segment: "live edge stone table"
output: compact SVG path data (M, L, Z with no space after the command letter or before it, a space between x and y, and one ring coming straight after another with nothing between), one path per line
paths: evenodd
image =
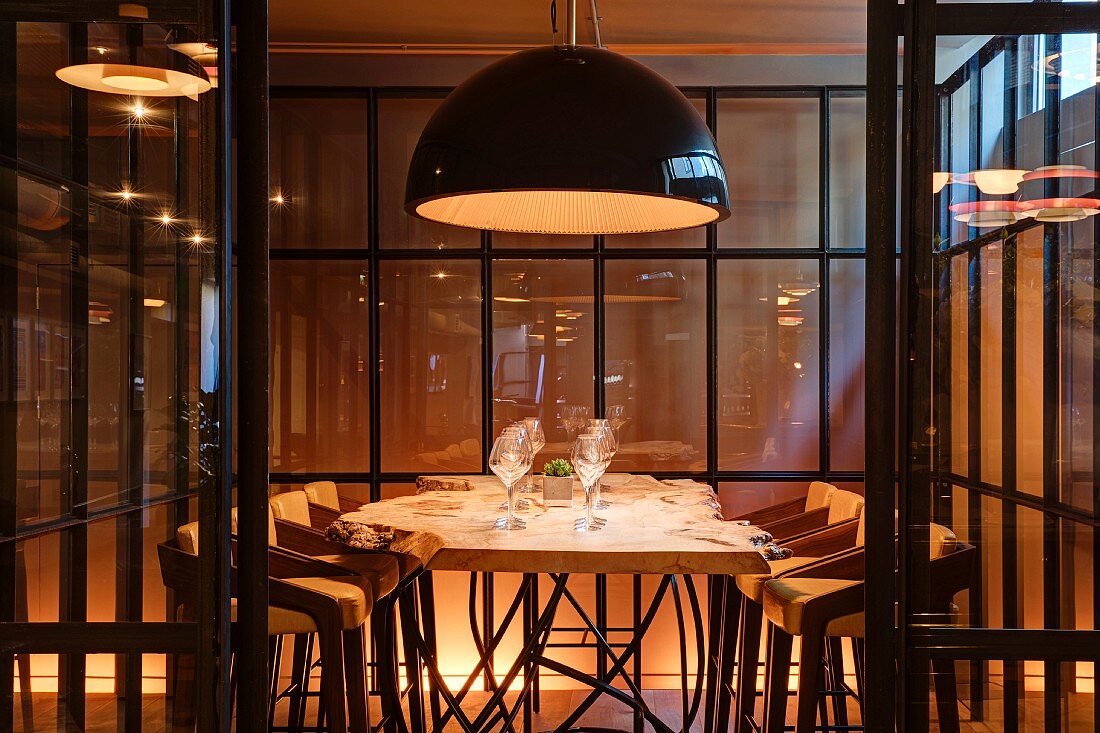
M609 695L633 708L636 731L647 721L660 733L672 733L672 729L651 711L626 669L671 587L680 627L681 661L686 660L683 611L677 585L686 587L698 635L700 661L704 658L700 614L691 576L765 573L769 567L750 538L758 529L721 521L714 492L706 485L687 480L661 481L649 476L609 474L603 478L604 496L613 506L597 513L608 520L602 531L585 533L573 529L579 510L541 506L539 494L527 495L532 507L520 513L527 522L526 530L502 531L493 527L505 492L495 477L454 477L473 487L466 491L435 491L372 503L341 518L394 531L393 549L419 556L427 570L421 581L422 620L412 632L413 642L429 675L433 726L438 732L453 719L465 733L513 729L516 716L524 710L524 729L530 731L532 671L542 667L592 687L592 694L558 726L558 731L570 730L601 694ZM497 628L482 632L473 617L470 623L481 658L460 690L450 690L439 672L435 648L435 623L430 575L433 570L522 573L520 588ZM565 585L570 574L621 574L662 576L655 594L626 646L610 644ZM563 601L576 609L609 662L605 673L595 676L567 666L545 654L556 611ZM503 674L492 670L492 657L511 622L522 614L525 637L518 657ZM477 677L485 675L491 693L485 705L472 716L460 706ZM690 702L686 669L681 673L685 731L698 711L701 687L698 681ZM549 575L554 585L541 610L527 607L539 573ZM522 673L518 695L508 704L509 690ZM413 710L413 730L420 728L417 711ZM410 699L410 708L423 706ZM613 685L619 679L625 690Z

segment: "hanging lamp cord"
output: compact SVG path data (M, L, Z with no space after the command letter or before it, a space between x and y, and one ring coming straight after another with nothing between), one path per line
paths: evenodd
M558 32L557 17L557 0L551 0L550 7L550 18L552 30L552 41L554 46L557 46L557 36Z

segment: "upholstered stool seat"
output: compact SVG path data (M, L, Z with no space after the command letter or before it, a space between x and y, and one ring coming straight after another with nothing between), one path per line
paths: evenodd
M763 601L764 585L777 574L797 568L820 559L816 557L793 557L783 559L768 561L770 571L766 573L741 575L735 576L735 582L737 587L746 598L760 605Z
M801 578L796 577L775 579L763 584L763 604L765 617L780 629L793 636L798 636L802 634L803 613L807 605L816 599L849 587L861 585L862 581L821 578ZM826 627L826 636L862 636L862 623L859 624L860 633L854 635L839 632L843 626L844 630L855 628L850 616L863 616L861 612L832 619ZM833 623L837 623L837 628L833 629Z
M399 563L394 561L393 557L386 555L360 554L339 554L317 555L315 559L334 564L365 577L370 581L375 599L388 595L395 590L400 579L400 570Z

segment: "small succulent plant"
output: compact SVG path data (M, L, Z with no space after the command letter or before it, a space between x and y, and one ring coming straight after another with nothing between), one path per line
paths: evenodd
M571 464L565 459L558 458L544 464L543 474L547 476L560 477L571 477L573 472Z

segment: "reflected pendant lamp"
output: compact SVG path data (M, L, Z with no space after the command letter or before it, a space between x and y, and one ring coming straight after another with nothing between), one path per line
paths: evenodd
M684 229L722 220L729 216L728 190L722 161L711 133L692 105L671 83L635 61L605 49L572 44L520 51L492 64L460 84L430 118L412 155L404 203L408 214L444 224L480 229L537 234L626 234Z

